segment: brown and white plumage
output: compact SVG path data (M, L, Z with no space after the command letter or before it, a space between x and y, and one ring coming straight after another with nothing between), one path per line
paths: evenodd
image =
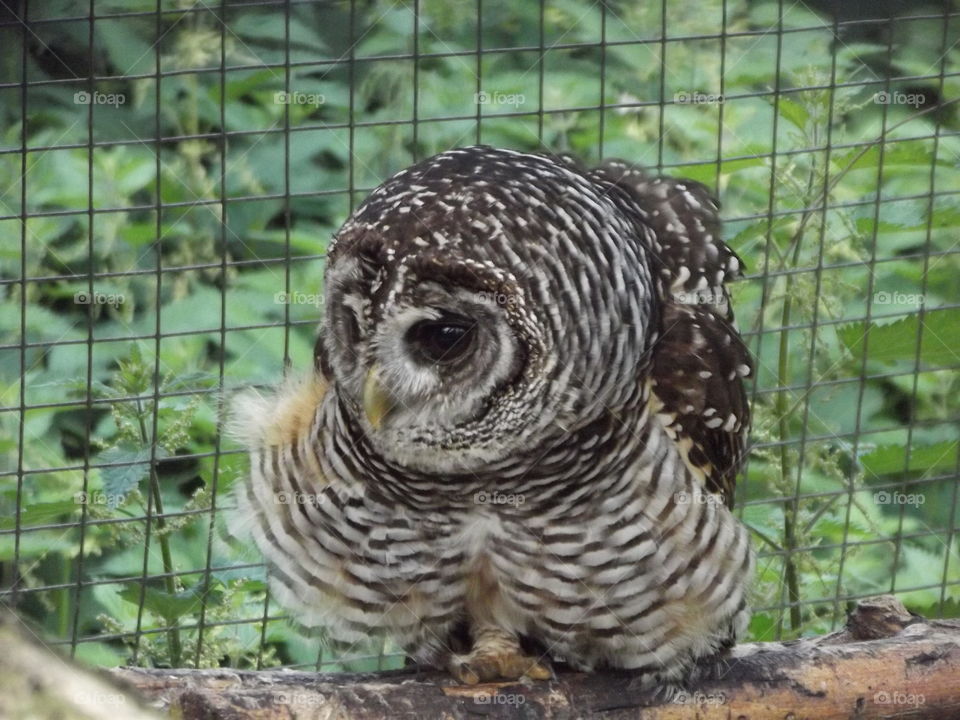
M331 640L352 645L374 635L389 635L420 662L444 666L466 682L525 674L542 678L551 659L587 669L608 666L643 670L651 682L681 678L697 660L726 648L747 621L746 591L752 560L746 531L728 510L749 416L741 382L751 364L733 325L725 281L737 275L740 262L720 239L716 206L701 185L648 177L617 162L586 172L567 160L475 146L443 153L398 174L374 191L341 229L329 254L326 275L326 317L313 376L268 398L243 399L237 412L251 455L251 476L239 495L240 513L271 567L272 590L302 623L324 627Z
M722 241L718 204L705 186L693 181L650 177L642 171L617 161L607 161L592 174L627 188L638 202L645 221L654 231L654 256L659 263L660 294L663 299L660 330L650 370L654 383L654 394L662 404L660 415L683 448L686 460L703 478L709 491L720 494L731 508L736 474L742 462L749 421L749 407L742 379L751 375L751 358L737 331L726 281L740 277L742 264L738 256Z

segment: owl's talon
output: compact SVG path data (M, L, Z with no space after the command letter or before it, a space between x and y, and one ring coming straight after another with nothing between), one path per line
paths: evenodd
M535 680L548 680L553 678L553 674L549 667L544 666L538 662L535 662L523 673L528 677Z
M454 664L451 668L451 672L457 680L468 685L475 685L480 682L480 678L467 662L460 662Z
M451 673L461 682L469 685L500 680L518 680L525 677L535 680L545 680L553 678L550 669L531 657L521 654L519 649L515 651L495 652L483 651L471 653L456 660L451 664Z

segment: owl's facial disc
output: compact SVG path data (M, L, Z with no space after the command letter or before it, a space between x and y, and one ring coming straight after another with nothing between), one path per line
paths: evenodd
M450 290L428 282L403 295L395 305L387 302L365 335L355 388L360 425L386 459L410 468L430 472L462 470L476 466L480 461L494 459L471 437L479 437L476 429L495 402L495 396L518 377L524 355L503 309L483 303L478 292L462 288Z
M402 343L409 359L414 363L441 375L445 369L459 363L468 361L468 356L477 349L479 331L476 322L465 316L438 310L438 317L414 321L405 332ZM362 403L363 411L371 427L375 430L380 430L384 419L401 400L396 392L391 391L384 376L383 366L376 361L368 370L363 384Z

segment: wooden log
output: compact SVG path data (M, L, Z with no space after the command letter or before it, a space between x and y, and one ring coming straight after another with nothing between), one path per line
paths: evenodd
M106 673L99 673L81 667L43 646L39 636L10 613L4 612L0 614L0 717L4 720L145 720L160 720L161 716L143 707L139 698L121 688L116 680Z
M430 718L629 718L645 720L699 719L772 720L899 718L942 720L960 717L960 622L927 620L911 615L896 599L887 596L862 602L850 617L846 629L824 636L785 643L751 643L739 645L713 677L671 697L641 688L637 677L627 672L581 673L561 670L554 680L460 686L446 674L400 671L360 674L323 674L285 671L183 670L117 669L114 674L146 697L158 701L183 720L272 720L278 718L301 720L403 718L426 720Z

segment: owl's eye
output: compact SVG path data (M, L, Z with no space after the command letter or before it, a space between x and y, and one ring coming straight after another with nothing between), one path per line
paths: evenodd
M416 324L407 331L406 340L417 356L430 363L448 364L464 356L472 347L475 335L475 325L466 320L460 321L442 319L423 321Z

